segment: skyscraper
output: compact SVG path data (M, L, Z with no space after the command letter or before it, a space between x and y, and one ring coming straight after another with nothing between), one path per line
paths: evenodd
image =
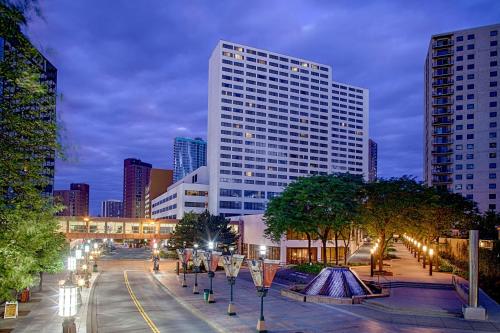
M163 169L152 168L150 172L150 179L148 184L145 190L145 208L144 217L151 218L151 205L152 201L160 195L166 192L169 186L173 184L173 170L169 170Z
M369 140L369 154L368 152L369 158L369 163L368 181L371 182L375 181L377 177L377 166L378 148L377 144L374 140L370 139Z
M219 41L209 60L208 154L209 184L209 210L213 213L228 216L259 213L263 212L267 201L279 193L292 181L301 176L339 172L368 175L368 90L332 81L332 70L330 66L225 41Z
M206 166L207 160L207 143L200 138L190 139L192 138L176 137L174 140L174 182L176 182L188 174L202 166Z
M72 183L69 190L54 190L54 196L56 201L64 205L66 209L56 214L59 216L89 216L89 196L90 188L88 184L82 183Z
M104 217L121 217L123 208L122 201L118 200L106 200L101 202L101 216Z
M0 118L9 117L8 113L3 115L4 109L15 112L19 109L30 112L23 112L23 124L25 128L19 128L19 123L8 121L2 122L3 126L0 131L10 134L4 137L6 146L12 146L15 151L5 152L5 156L18 156L17 160L22 165L22 159L33 159L33 156L41 157L41 173L46 181L41 191L46 196L53 196L55 152L42 143L35 147L28 137L17 132L27 131L31 133L36 133L55 142L56 103L57 79L57 69L39 52L32 46L28 39L19 33L15 38L8 36L8 29L0 31L0 62L5 62L10 70L27 70L37 76L42 84L47 88L48 94L34 102L21 100L17 91L18 87L11 83L12 79L0 80ZM36 123L39 119L54 125L49 129L45 126L41 126ZM41 133L41 127L45 128L46 133ZM7 140L13 140L12 145ZM14 129L11 124L16 124ZM20 154L25 155L20 158Z
M499 184L497 179L500 169L498 137L499 89L498 47L500 24L432 35L425 63L425 111L424 176L427 184L445 188L477 202L480 210L498 210L500 202Z
M123 199L123 217L134 218L143 218L145 209L145 189L149 182L152 165L141 161L141 160L133 158L124 159Z

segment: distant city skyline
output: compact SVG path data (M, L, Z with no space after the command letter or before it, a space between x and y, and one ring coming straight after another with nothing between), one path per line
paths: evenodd
M102 2L79 3L56 0L41 3L44 19L34 19L27 32L33 42L58 69L58 93L65 98L58 101L57 111L64 125L63 141L67 149L67 160L56 162L56 188L67 188L71 182L86 182L92 186L91 213L97 215L100 210L100 202L108 198L119 198L122 187L122 160L133 155L150 163L156 168L173 168L172 139L177 136L206 137L208 71L206 62L214 45L220 38L332 65L334 79L370 89L370 135L379 145L378 170L380 178L408 174L423 178L423 64L430 36L438 33L498 23L499 1L476 1L405 2L383 1L362 5L346 2L318 2L288 1L286 14L281 2L256 1L247 11L241 12L238 7L226 2L189 4L167 2L148 7L126 1L119 5ZM159 41L157 32L167 24L170 33ZM281 14L280 25L275 24L277 12Z

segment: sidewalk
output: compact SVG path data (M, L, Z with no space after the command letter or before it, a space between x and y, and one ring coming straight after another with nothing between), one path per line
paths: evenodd
M393 252L399 259L384 261L384 269L393 273L393 276L378 276L370 277L370 266L360 266L352 267L352 270L356 272L361 279L366 280L374 281L390 285L396 282L411 283L415 284L415 287L404 287L392 288L390 291L390 297L371 300L365 302L369 305L375 305L385 307L389 310L404 312L428 313L433 312L437 314L462 316L462 306L465 304L452 287L452 275L448 273L438 272L433 271L433 275L429 277L429 271L428 264L424 270L422 264L422 258L419 263L402 243L397 243L393 245L397 252ZM483 293L480 297L480 304L486 308L489 314L489 319L491 322L500 323L500 307L496 304Z
M66 277L65 273L51 274L44 275L43 291L39 292L32 292L32 296L30 302L26 303L19 303L19 316L15 319L0 319L0 332L25 332L52 333L62 331L62 319L58 314L58 304L59 296L58 281L62 280ZM81 293L82 299L82 303L75 318L75 323L77 328L77 332L86 333L87 305L88 299L91 288L86 289L84 288ZM97 274L92 275L91 284L95 279Z
M267 329L272 332L350 332L354 331L365 332L415 332L419 331L432 332L458 332L477 331L496 332L500 330L500 325L496 326L490 322L485 323L469 322L459 318L448 318L421 316L410 314L392 314L362 305L351 305L347 306L307 303L294 301L280 295L280 287L273 283L273 287L264 301L264 313ZM164 263L164 270L154 276L164 286L166 291L176 298L185 308L204 320L210 323L221 332L254 332L258 317L260 304L253 283L248 280L248 271L243 268L235 286L235 303L237 316L226 316L229 296L229 287L223 272L217 272L213 286L216 304L206 304L203 300L202 292L208 285L208 280L206 274L199 274L199 283L200 295L192 295L192 288L194 277L191 273L187 276L188 288L182 288L180 284L181 274L178 278Z

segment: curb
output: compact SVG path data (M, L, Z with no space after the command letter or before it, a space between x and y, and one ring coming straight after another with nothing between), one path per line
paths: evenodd
M95 288L101 275L100 271L93 282L89 293L89 297L87 305L86 331L88 333L96 333L98 332L97 327L97 304L95 300L94 294L95 292Z
M365 307L385 312L394 314L411 315L432 317L451 318L462 318L460 313L451 312L443 310L422 310L414 308L397 308L390 306L385 305L375 301L363 301L362 304Z

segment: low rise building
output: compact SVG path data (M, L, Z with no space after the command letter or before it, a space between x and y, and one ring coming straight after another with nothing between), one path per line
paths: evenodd
M305 234L289 231L279 242L275 242L265 237L265 233L266 226L263 219L263 214L257 214L234 217L230 217L232 222L238 221L239 225L244 227L240 231L240 236L242 239L242 253L249 259L257 259L259 256L259 247L264 244L267 248L267 258L275 260L279 260L283 264L298 264L308 262L308 242ZM319 240L312 240L311 244L312 262L322 262L322 242ZM351 236L347 251L348 255L353 253L358 249L361 244L361 231L354 231ZM327 262L331 263L335 262L335 245L333 240L327 241ZM339 262L343 263L346 248L343 239L338 239L339 257Z
M151 209L151 217L154 219L182 219L185 213L189 212L200 213L204 212L208 207L208 192L209 188L208 181L208 171L206 166L202 166L184 177L169 187L166 192L152 200Z

